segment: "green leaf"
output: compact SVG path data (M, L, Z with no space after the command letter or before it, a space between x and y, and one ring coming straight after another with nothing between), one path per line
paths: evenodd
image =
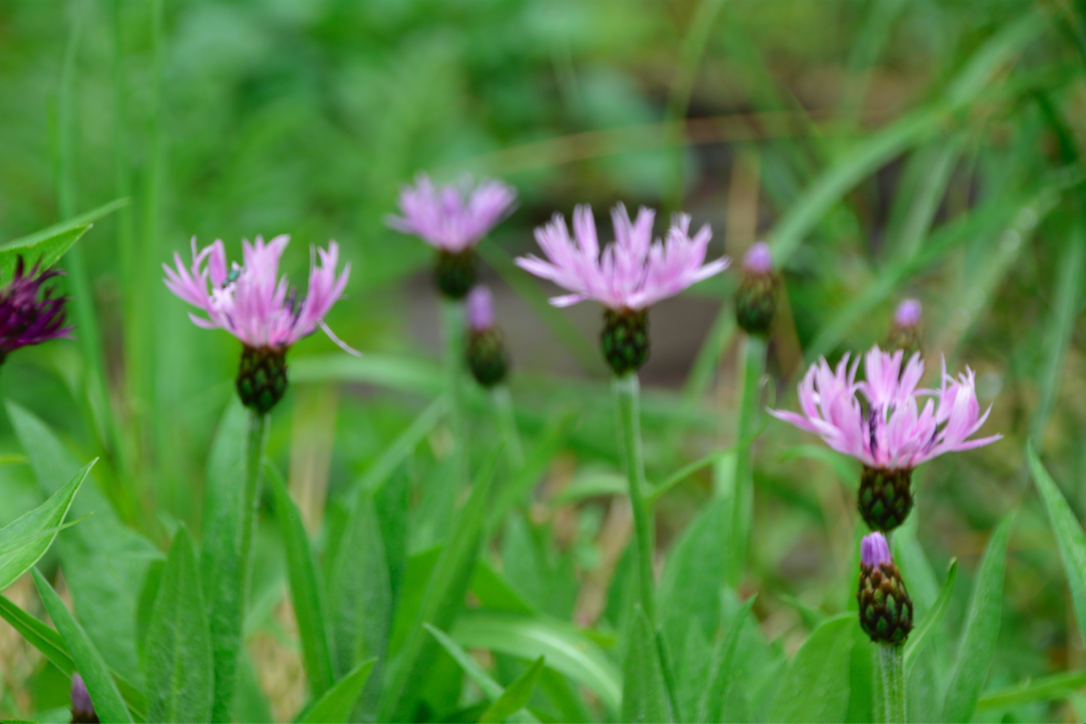
M247 411L236 399L232 398L225 411L212 443L207 462L201 556L201 570L209 616L215 678L215 691L212 715L212 722L228 722L232 720L232 705L236 685L242 623L241 599L238 583L240 576L240 524L241 488L244 478L244 463L247 429Z
M1073 606L1081 633L1086 636L1086 537L1080 524L1063 495L1044 467L1031 444L1027 448L1027 458L1031 473L1044 502L1050 523L1056 537L1061 557L1068 579Z
M623 666L622 708L621 719L627 722L670 722L676 720L670 709L670 701L656 645L656 637L651 625L639 604L635 604L627 625L626 648Z
M390 685L384 693L379 719L386 720L393 718L394 713L408 711L418 690L409 690L413 682L424 679L431 662L430 652L435 650L436 642L426 634L423 624L428 622L440 629L448 630L463 606L464 597L470 586L473 570L481 545L487 508L490 501L490 488L501 452L500 443L483 467L474 484L468 500L456 514L456 522L449 541L442 549L428 583L417 616L398 659Z
M44 605L71 654L72 660L85 682L100 721L106 724L117 722L131 722L132 718L128 711L105 662L87 635L46 580L37 570L32 569L33 576Z
M139 598L149 564L163 558L161 551L148 540L123 524L96 485L86 483L70 505L70 516L81 517L94 513L81 523L58 533L56 544L65 578L72 592L74 607L83 628L107 663L124 678L138 685L142 683L142 670L136 644L135 629ZM52 495L82 467L51 429L35 416L15 403L7 402L7 410L15 432L44 494Z
M620 707L622 687L619 671L612 661L597 644L569 625L538 616L530 616L506 612L477 609L462 612L450 632L451 637L460 645L468 649L481 648L527 660L545 656L549 668L567 676L577 683L593 691L610 711L617 714Z
M345 676L323 695L304 716L298 720L302 724L341 724L346 722L374 667L377 659L370 659L361 663Z
M266 463L265 468L272 493L285 549L290 586L302 649L305 668L312 696L319 697L334 684L334 670L322 584L318 580L317 572L309 540L299 511L290 496L276 467Z
M504 692L504 688L487 673L478 662L450 637L442 631L428 624L424 624L425 628L450 655L490 701L496 701Z
M210 636L195 553L187 530L182 525L175 535L161 580L148 629L145 657L149 720L156 722L201 722L210 720L213 699L214 677Z
M845 720L850 698L850 677L851 657L854 644L852 627L858 625L854 614L845 614L828 620L815 630L799 650L784 673L770 719L777 722L840 722Z
M369 353L361 357L346 356L341 353L303 358L291 362L290 373L292 382L360 382L430 397L435 397L444 390L443 371L431 362L415 358Z
M1000 626L1003 584L1007 545L1014 518L1013 514L1004 519L991 538L978 574L955 666L949 681L943 719L947 723L967 722L971 720L991 664Z
M1076 671L1072 672L1064 672L1017 684L990 692L981 697L977 705L977 710L1001 710L1035 702L1064 699L1086 686L1086 671Z
M441 396L429 406L401 433L389 444L378 458L369 468L359 484L359 495L375 494L383 489L395 470L410 454L448 412L450 406L448 397Z
M50 546L62 525L73 500L97 458L79 471L66 485L51 496L40 506L22 516L0 531L0 590L4 590L37 562Z
M520 711L526 706L543 671L545 659L541 655L525 673L510 684L491 706L487 710L480 719L480 723L502 722L507 718Z
M732 618L724 636L717 645L713 658L709 683L700 699L696 718L691 718L692 721L718 722L735 720L734 716L725 718L728 713L726 707L732 687L739 683L739 667L735 665L736 650L748 615L757 596L750 596Z
M904 663L906 680L908 684L909 676L926 644L944 617L952 595L957 574L957 558L951 560L948 570L946 579L935 603L909 637L904 649Z

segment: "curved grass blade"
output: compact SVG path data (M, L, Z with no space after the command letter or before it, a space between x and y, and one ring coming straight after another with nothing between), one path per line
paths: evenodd
M1017 684L988 693L981 697L977 705L977 710L1001 710L1036 702L1064 699L1086 686L1086 671L1076 671L1072 672L1064 672Z
M954 589L957 573L957 558L951 560L945 582L935 603L909 637L904 650L904 661L906 681L929 638L942 620L944 616Z
M305 715L297 720L300 724L342 724L346 722L374 667L377 659L370 659L361 663L326 692Z
M521 711L525 708L544 670L544 657L540 656L527 671L509 685L505 690L484 713L479 720L481 724L491 724L504 721Z
M717 647L713 661L709 684L699 702L697 716L692 721L718 722L731 720L725 718L725 706L728 699L729 691L738 679L740 673L734 662L737 647L747 617L757 597L752 595L733 616L727 631Z

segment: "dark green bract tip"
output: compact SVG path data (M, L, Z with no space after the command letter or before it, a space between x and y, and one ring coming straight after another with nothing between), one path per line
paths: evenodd
M914 504L911 488L911 470L893 470L865 467L862 474L858 498L858 510L869 528L874 531L889 532L901 525L906 519Z
M759 274L745 272L736 293L736 316L738 325L749 334L764 335L768 333L777 309L777 283L775 275L771 273Z
M464 298L475 284L475 250L470 248L461 252L456 253L439 250L437 264L435 270L435 281L441 293L447 298L457 300Z
M469 333L467 349L467 361L472 374L480 385L489 388L503 381L507 375L509 367L509 362L500 332L495 327L482 331L473 331Z
M902 645L912 630L913 606L898 568L891 562L885 562L875 566L862 566L857 596L861 626L874 643Z
M258 348L244 347L236 381L236 386L240 399L245 406L260 414L266 414L284 397L288 384L285 357L288 348Z
M648 332L648 310L629 310L617 311L605 309L605 327L601 334L601 345L604 357L616 376L621 376L629 372L635 372L648 360L650 348Z
M891 328L885 342L885 349L889 351L904 350L904 357L906 361L914 354L922 351L920 330L918 325L900 326L895 324Z

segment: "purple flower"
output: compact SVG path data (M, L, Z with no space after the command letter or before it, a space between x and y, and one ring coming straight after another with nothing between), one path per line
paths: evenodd
M322 320L336 301L341 297L349 276L349 262L337 278L338 246L333 240L327 250L319 249L312 253L308 294L299 301L296 291L278 271L280 257L289 241L289 235L279 235L267 243L258 235L255 244L243 241L243 265L234 264L228 273L223 242L219 240L197 252L195 236L191 241L193 258L191 269L186 269L179 254L174 255L176 270L164 264L166 286L178 297L205 312L208 319L190 313L191 320L202 328L220 328L229 332L250 349L285 349L320 327L340 347L353 354L358 354L337 338ZM319 267L315 257L319 252Z
M472 332L483 332L492 328L495 323L492 294L487 286L479 285L474 287L467 297L467 314L469 327Z
M51 270L40 272L40 265L36 263L29 273L25 273L25 263L20 255L16 262L14 277L10 283L0 291L0 363L10 353L22 347L39 344L55 338L70 337L73 328L64 326L66 297L53 297L53 289L42 291L43 284L50 278L62 275L61 271Z
M73 722L99 722L98 718L90 696L84 681L79 673L74 673L71 682L70 696L72 703Z
M515 189L500 181L486 179L473 188L470 178L457 185L435 186L425 174L418 174L415 187L407 186L402 190L399 201L402 216L388 216L386 222L393 229L416 236L437 249L452 253L459 253L474 247L491 229L509 213L516 197Z
M918 300L909 298L903 301L898 306L894 316L894 324L900 327L913 327L919 324L921 317L922 309L921 304Z
M570 237L564 218L559 213L547 224L535 230L535 237L549 262L532 255L518 258L515 262L530 273L553 282L573 293L551 299L552 304L561 308L592 298L614 311L633 311L642 310L663 299L676 295L692 285L723 271L731 262L726 256L704 265L711 229L705 224L692 239L689 235L690 215L681 214L674 217L665 241L651 239L655 211L642 207L632 222L624 206L620 204L611 211L616 240L600 252L593 214L588 205L577 206L573 215L574 239Z
M892 560L887 541L882 532L875 532L863 538L861 544L861 566L865 569L877 568L884 563L891 563Z
M798 387L802 414L770 409L771 414L804 430L819 435L833 449L856 458L869 468L887 470L909 470L944 453L972 449L1001 439L1001 435L968 440L983 425L991 409L980 415L975 392L975 375L969 368L956 379L946 374L944 359L941 388L937 390L917 389L924 367L919 354L914 354L902 371L903 352L885 353L875 346L865 356L866 381L855 382L859 358L848 368L848 355L832 370L824 358L812 366ZM921 410L919 400L928 397Z
M759 275L764 275L772 272L772 256L770 248L765 242L757 242L750 247L744 256L742 264L743 269L749 273Z

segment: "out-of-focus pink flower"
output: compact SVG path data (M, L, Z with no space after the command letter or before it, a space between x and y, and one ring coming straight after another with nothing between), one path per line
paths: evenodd
M532 255L518 258L515 263L534 275L547 279L573 293L549 300L560 308L593 298L614 311L631 311L642 310L663 299L676 295L692 285L723 271L731 263L727 256L704 264L711 229L705 224L692 239L689 235L690 215L680 214L675 217L664 241L652 239L654 211L642 207L632 222L624 206L620 204L611 211L616 240L600 252L593 214L587 205L578 206L573 213L574 238L570 237L564 218L557 213L549 224L536 228L535 236L548 261Z
M861 542L861 566L866 569L876 568L885 563L892 563L892 560L887 540L881 532L876 532L864 537Z
M278 271L280 257L289 241L289 235L280 235L266 242L258 235L254 244L243 241L243 265L234 264L228 273L223 242L218 240L198 252L195 237L191 241L193 258L192 267L186 268L179 254L174 255L176 269L164 264L166 286L178 297L205 312L208 319L190 313L191 321L203 328L219 328L230 332L247 347L255 349L276 349L288 347L320 327L340 347L353 354L359 354L339 340L324 323L323 318L342 294L349 278L350 264L337 276L338 246L333 240L327 250L317 249L312 252L308 294L299 301L296 291ZM320 265L315 262L319 253Z
M922 309L921 304L919 300L910 298L902 301L897 308L894 317L894 324L900 327L912 327L918 325L921 319Z
M744 256L742 264L743 269L749 273L753 274L762 275L769 274L772 270L772 256L770 248L765 242L755 242L748 250Z
M483 285L476 285L467 297L467 313L469 328L474 332L481 332L491 329L495 323L495 317L493 307L493 299L489 288Z
M770 409L771 414L804 430L819 435L831 448L854 457L870 468L889 470L909 470L944 453L972 449L1002 439L1000 434L973 440L968 439L983 425L991 409L980 415L975 392L975 374L970 369L956 378L947 375L944 359L941 388L937 390L917 389L925 367L918 353L914 354L902 371L903 352L885 353L875 346L865 356L866 381L855 382L859 358L849 367L847 355L833 371L824 358L812 366L798 387L802 414ZM921 409L919 400L928 397Z
M71 337L72 327L66 326L65 297L54 297L52 289L43 290L43 285L50 279L63 273L56 270L41 271L39 264L35 264L27 273L22 255L17 258L13 280L0 291L0 363L10 353L22 347L40 344L55 338Z
M483 180L473 188L469 179L457 185L435 186L425 174L419 174L414 187L408 185L402 190L399 201L402 216L389 215L385 221L392 229L417 236L437 249L452 253L459 253L471 248L510 212L517 193L511 186L496 180Z

